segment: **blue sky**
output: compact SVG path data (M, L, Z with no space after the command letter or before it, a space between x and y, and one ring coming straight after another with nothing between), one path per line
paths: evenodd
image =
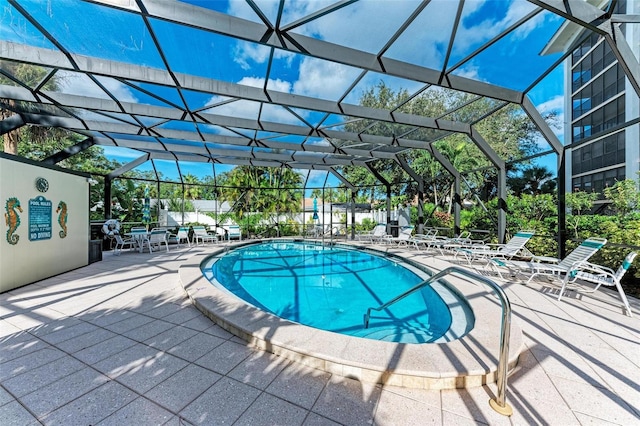
M341 97L361 71L344 65L276 49L272 69L267 68L270 48L151 18L151 25L172 71L216 79L244 85L336 101ZM386 57L438 69L446 64L449 69L490 39L516 22L536 7L522 0L466 0L450 58L445 58L457 10L458 1L433 0L385 53ZM107 59L132 63L163 69L165 65L146 27L138 15L73 0L40 1L26 0L20 3L44 24L46 30L60 39L64 47L74 53L90 56L96 54ZM525 90L536 77L556 60L557 56L530 55L541 51L545 43L563 21L553 14L543 12L469 61L455 68L453 74L518 90ZM293 32L332 42L339 42L372 53L379 53L388 39L420 4L419 0L370 0L355 3L297 28ZM125 101L153 104L185 106L176 90L153 85L132 82L129 86L103 76L100 83ZM189 108L246 118L257 118L260 104L247 101L224 102L228 99L184 90L185 102ZM0 10L4 10L0 28L0 38L55 49L34 27L11 11L6 0L0 0ZM542 113L555 109L564 121L562 107L563 73L561 67L528 94ZM346 96L344 102L357 104L363 91L381 81L395 90L405 89L411 92L419 89L422 84L371 72ZM245 1L188 0L184 2L257 22L262 22ZM94 83L80 73L64 72L62 90L71 94L83 94L106 98L106 94ZM287 1L281 24L287 24L336 2L332 1L295 1ZM301 125L298 118L281 107L271 106L263 109L261 119ZM275 22L279 5L275 0L255 0L270 22ZM107 148L105 153L121 161L128 161L141 155L136 151ZM296 109L297 114L314 126L324 115ZM232 132L215 126L210 126L204 131L226 135ZM310 185L324 183L324 173L314 173ZM184 124L169 122L160 126L175 129L186 129ZM210 174L211 164L188 167L195 172L200 166L204 173ZM102 0L106 3L129 4L128 0ZM344 117L334 116L330 121L339 123ZM542 162L555 168L555 160ZM216 166L218 172L229 168ZM98 31L90 31L87 22ZM166 103L148 94L164 98Z

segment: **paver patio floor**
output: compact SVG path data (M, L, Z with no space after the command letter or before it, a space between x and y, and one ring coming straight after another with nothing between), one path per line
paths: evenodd
M503 417L489 408L488 399L495 397L496 385L468 389L433 391L367 384L319 371L252 348L216 325L192 306L179 283L177 269L185 259L216 247L212 245L149 253L123 252L120 257L105 251L102 261L0 295L0 423L4 425L189 425L212 424L255 425L453 425L476 424L629 425L640 424L640 301L630 297L634 318L625 317L615 293L603 291L588 295L572 293L560 302L555 300L559 286L542 280L526 286L519 282L501 282L512 303L514 318L523 330L526 348L515 371L509 376L507 398L515 413L510 417ZM411 257L420 258L438 270L447 266L446 257L408 252Z

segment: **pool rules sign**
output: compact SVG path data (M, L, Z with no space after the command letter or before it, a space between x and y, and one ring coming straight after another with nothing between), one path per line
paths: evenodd
M52 202L42 196L38 196L29 200L29 240L32 241L51 239L52 233Z

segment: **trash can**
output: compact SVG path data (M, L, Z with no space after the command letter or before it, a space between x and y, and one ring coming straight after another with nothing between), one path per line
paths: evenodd
M90 240L89 245L89 264L96 263L94 262L102 261L102 240Z
M396 220L392 220L391 222L390 220L391 233L392 237L398 237L399 235L399 222Z
M100 240L102 247L102 251L107 251L111 250L111 239L106 237L102 231L102 228L104 224L104 221L96 221L90 223L90 241L96 240Z

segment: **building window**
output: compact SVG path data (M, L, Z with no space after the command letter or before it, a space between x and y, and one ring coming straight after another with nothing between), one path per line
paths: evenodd
M572 174L574 175L588 172L590 171L625 163L626 147L624 131L620 131L587 145L572 150Z
M577 177L572 179L572 187L573 191L577 191L596 192L600 194L600 199L604 199L602 192L605 188L613 186L618 181L625 180L625 166L613 169L602 172L598 172L587 176Z

